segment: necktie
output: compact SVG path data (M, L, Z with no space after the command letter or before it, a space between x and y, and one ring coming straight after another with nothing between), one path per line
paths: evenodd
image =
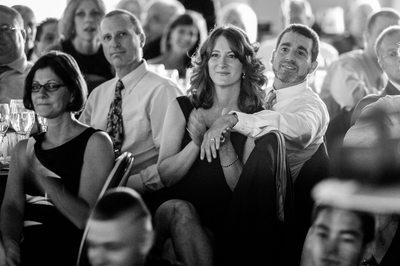
M9 70L11 70L11 68L6 65L2 65L1 67L0 65L0 75L5 72Z
M115 90L115 96L113 102L111 103L107 119L107 126L106 131L110 136L113 142L116 156L120 155L122 145L123 137L123 130L122 107L122 100L121 91L125 88L121 80L118 80Z
M271 89L268 93L267 95L267 99L265 105L265 109L268 110L272 110L273 105L275 105L276 101L276 91L275 89Z

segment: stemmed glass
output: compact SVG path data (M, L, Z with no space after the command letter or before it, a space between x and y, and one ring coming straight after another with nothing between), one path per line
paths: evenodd
M14 99L10 101L10 121L12 126L16 132L19 137L19 139L24 139L28 137L29 137L30 130L31 130L34 124L35 120L35 116L34 112L25 108L23 104L23 101L19 99Z
M1 143L9 127L10 121L10 109L8 104L4 103L0 104L0 141Z

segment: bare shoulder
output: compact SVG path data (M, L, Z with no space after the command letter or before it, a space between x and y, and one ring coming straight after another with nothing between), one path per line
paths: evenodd
M95 131L89 139L87 148L91 149L92 150L103 150L108 149L112 150L112 143L111 139L107 133L103 131Z

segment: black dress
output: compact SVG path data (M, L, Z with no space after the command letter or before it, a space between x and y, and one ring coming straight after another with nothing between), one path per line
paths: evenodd
M75 265L79 248L82 232L59 211L35 186L33 182L30 182L30 178L26 178L24 186L27 197L31 199L26 203L24 215L25 225L30 224L30 226L25 226L23 230L23 238L21 249L23 265ZM35 136L34 152L40 163L60 177L66 191L77 197L78 195L81 172L83 164L84 154L88 140L97 130L92 128L88 128L78 136L60 146L46 150L42 150L42 144L45 132Z
M147 197L151 201L150 205L154 211L160 203L169 199L180 199L188 201L193 204L200 217L202 223L214 233L217 238L223 228L226 213L230 205L232 194L231 190L226 182L222 167L221 168L219 156L210 163L206 160L200 160L199 155L187 174L177 183L170 187L149 195ZM243 150L246 139L246 137L238 133L231 133L231 141L240 160L242 158ZM177 100L186 119L188 121L190 114L194 107L187 96L180 96ZM181 145L181 150L192 140L186 130ZM157 198L156 206L154 206L154 197Z
M101 45L96 54L91 55L87 55L79 53L74 47L70 40L61 41L61 45L62 51L71 55L76 60L83 75L86 81L88 88L88 94L96 87L102 83L114 77L114 71L112 67L107 60L104 54Z

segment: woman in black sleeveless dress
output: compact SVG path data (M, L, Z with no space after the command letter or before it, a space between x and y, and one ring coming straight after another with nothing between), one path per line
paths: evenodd
M193 71L189 96L180 97L170 104L164 124L158 167L161 179L167 188L161 192L163 200L168 200L159 207L155 214L155 225L158 232L157 244L162 244L165 238L171 238L178 258L188 265L195 262L204 265L214 260L213 250L219 245L224 222L232 194L242 170L244 149L246 140L245 136L226 130L221 146L215 155L216 159L210 162L200 156L200 146L204 133L224 112L237 110L248 113L254 113L262 108L264 94L262 88L267 79L263 74L264 67L256 57L256 50L242 30L233 26L223 26L213 30L198 52L193 61ZM190 231L171 233L172 228L180 230L184 229L186 225L180 226L174 223L176 215L180 215L180 210L187 214ZM184 243L189 239L196 239L199 245L192 249Z
M38 115L47 119L48 125L47 131L18 143L14 149L0 218L2 237L8 265L58 265L75 265L82 232L91 208L95 202L114 161L114 155L111 141L107 134L82 124L75 119L74 114L82 109L86 98L86 85L76 62L70 55L60 52L51 52L39 58L26 77L24 104L26 108L36 111Z

